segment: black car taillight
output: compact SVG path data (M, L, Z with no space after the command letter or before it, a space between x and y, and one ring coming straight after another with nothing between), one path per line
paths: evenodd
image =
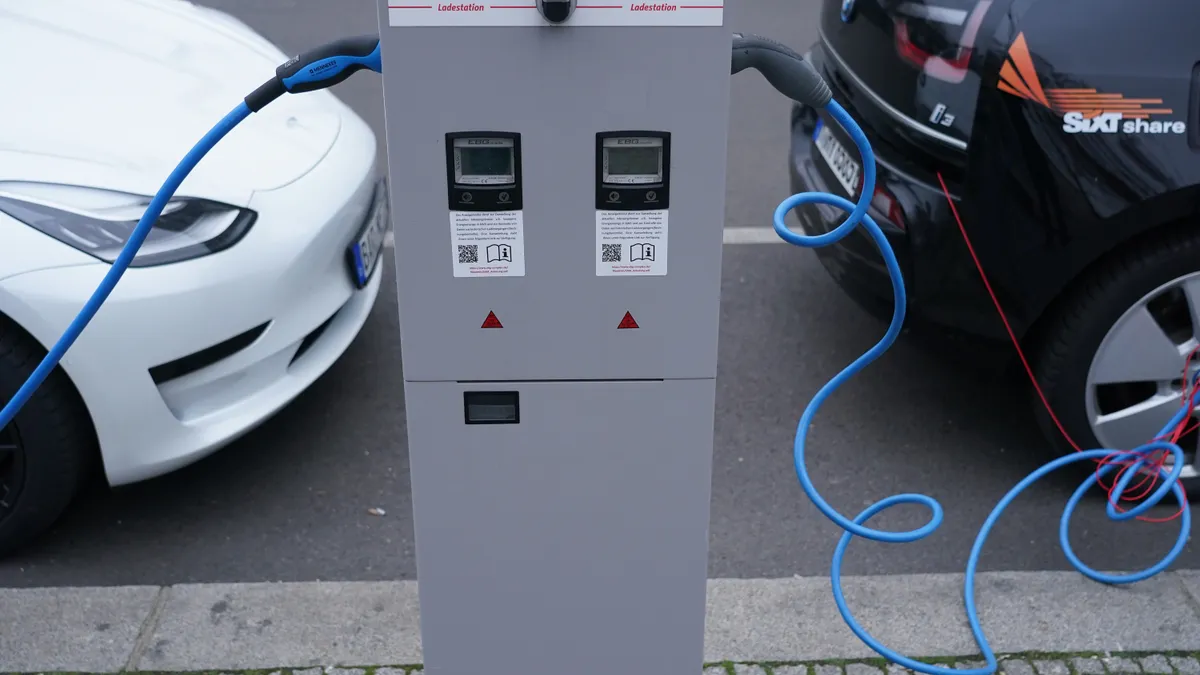
M893 32L896 51L901 58L933 78L951 83L959 83L965 78L982 20L992 4L992 0L978 0L969 12L956 8L904 2L893 16Z
M877 183L870 203L872 208L898 229L907 231L907 225L902 205L893 193L884 185ZM856 197L861 194L865 178L860 172L855 192Z

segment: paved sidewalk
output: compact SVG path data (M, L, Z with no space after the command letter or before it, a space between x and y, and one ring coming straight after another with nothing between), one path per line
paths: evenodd
M1031 653L1001 655L999 674L1004 675L1200 675L1200 652L1124 653ZM701 675L912 675L913 671L876 659L832 660L809 662L737 662L706 664ZM237 671L226 671L219 675L423 675L422 665L354 667L335 666ZM985 667L985 662L959 658L921 659L942 668L971 669ZM33 675L12 673L0 675Z
M418 664L422 662L416 582L360 583L329 582L285 584L210 584L155 587L0 589L0 672L21 673L46 672L111 673L122 671L193 672L276 671L325 665ZM1200 675L1184 655L1200 651L1200 571L1179 571L1126 587L1103 586L1072 572L999 572L979 574L977 592L982 622L997 653L1150 654L1138 669L1119 659L1108 663L1108 672L1175 673L1162 665L1164 659L1183 675ZM876 656L845 627L833 604L828 577L766 580L709 580L705 644L705 662L784 664L870 659ZM867 629L899 653L953 659L978 652L966 627L961 598L962 575L899 575L845 578L847 600ZM1050 658L1032 655L1007 667L1011 675L1067 675L1073 671L1054 667ZM729 675L838 675L830 669L786 670L781 665L770 672L738 667ZM846 667L846 675L867 675L865 660ZM1091 675L1090 665L1072 662L1075 674ZM614 664L624 655L612 653Z

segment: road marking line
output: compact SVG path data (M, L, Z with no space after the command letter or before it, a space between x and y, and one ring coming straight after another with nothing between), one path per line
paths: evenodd
M723 243L732 245L753 244L772 244L785 243L776 233L773 228L759 227L728 227L723 230ZM385 236L383 244L385 248L394 248L394 234L390 230Z
M763 227L726 227L723 232L723 244L771 244L786 243L778 235L773 228Z

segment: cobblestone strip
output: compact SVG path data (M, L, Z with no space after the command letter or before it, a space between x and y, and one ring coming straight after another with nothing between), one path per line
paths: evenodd
M999 675L1200 675L1200 653L1169 653L1137 654L1106 653L1102 654L1016 654L999 657ZM703 675L918 675L909 669L877 659L834 662L792 663L741 663L711 664L704 669ZM974 670L986 668L986 662L976 659L955 659L938 658L921 660L940 667L958 670Z

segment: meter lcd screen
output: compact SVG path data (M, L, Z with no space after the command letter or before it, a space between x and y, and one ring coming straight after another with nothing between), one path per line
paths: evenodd
M509 185L515 183L514 165L515 161L512 139L467 138L454 140L454 163L455 183L462 185Z
M461 168L463 176L510 176L512 172L512 150L508 148L469 148L460 150L461 162Z
M626 148L611 148L608 152L608 171L610 175L618 176L637 175L657 175L659 171L661 149L654 148L628 147Z
M603 183L617 185L645 185L661 183L663 179L663 147L661 138L608 138L604 140L603 173Z

